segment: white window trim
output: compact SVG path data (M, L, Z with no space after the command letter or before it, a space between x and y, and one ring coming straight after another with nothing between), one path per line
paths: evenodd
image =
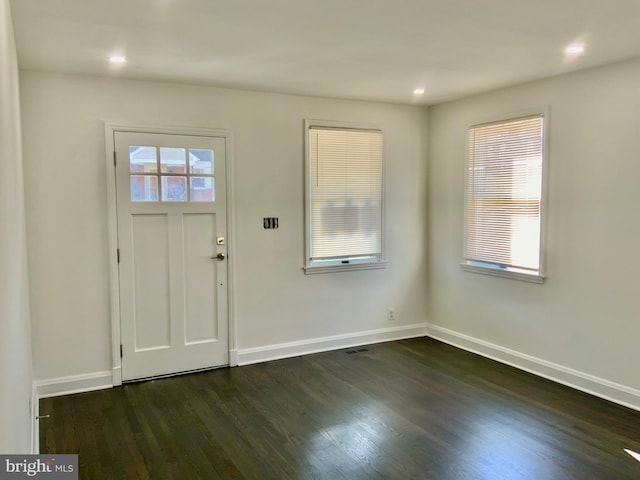
M381 269L386 268L387 264L385 253L385 229L386 183L386 143L383 129L379 126L368 124L320 120L305 119L304 123L305 179L304 187L305 209L305 229L304 270L305 274L316 274L363 270ZM369 257L373 259L349 259L349 264L339 263L344 259L311 262L311 203L310 199L311 185L311 170L309 150L310 145L309 132L312 127L324 127L344 129L377 130L382 132L382 189L381 196L382 200L381 211L381 255L377 257Z
M543 115L543 146L541 198L540 221L540 234L539 269L536 273L509 267L503 268L497 265L483 262L465 260L465 247L467 236L466 222L467 212L468 170L468 160L469 144L467 139L465 143L466 147L465 151L464 172L465 183L464 188L464 225L462 247L462 256L463 260L460 265L463 271L540 284L544 283L546 279L546 223L548 203L547 192L548 174L550 106L525 110L505 115L497 116L487 120L475 122L467 126L464 133L468 136L469 129L476 126L503 122L536 115Z
M540 274L528 273L507 267L506 269L499 266L481 262L465 261L461 265L462 270L469 272L489 275L498 277L507 278L529 282L542 284L545 280L545 276Z

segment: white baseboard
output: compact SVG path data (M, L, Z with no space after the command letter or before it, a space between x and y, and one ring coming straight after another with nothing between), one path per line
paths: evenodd
M421 323L387 328L341 335L317 338L292 342L238 350L237 355L238 365L246 365L268 361L315 353L363 345L425 336L427 324Z
M560 365L482 340L436 325L427 325L427 336L454 346L500 362L556 382L636 410L640 411L640 390L636 389L604 379Z
M96 390L111 388L113 387L113 380L114 372L109 371L78 375L44 380L34 382L37 398L44 398L86 392Z

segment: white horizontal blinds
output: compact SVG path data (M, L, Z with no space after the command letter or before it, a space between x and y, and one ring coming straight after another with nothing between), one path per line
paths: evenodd
M542 185L543 135L543 115L529 117L472 127L469 131L469 151L466 232L466 259L471 261L486 262L503 266L538 271L540 250L540 216Z
M310 255L312 260L352 257L381 256L382 188L382 132L375 130L342 129L323 127L311 127L309 133L309 142L310 168L311 248Z

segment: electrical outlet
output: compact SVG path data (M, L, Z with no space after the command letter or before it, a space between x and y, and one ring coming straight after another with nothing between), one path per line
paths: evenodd
M395 309L393 308L389 308L387 312L387 321L395 321L396 317L395 316Z

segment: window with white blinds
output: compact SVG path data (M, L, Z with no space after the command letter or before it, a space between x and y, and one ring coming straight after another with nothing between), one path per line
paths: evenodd
M545 148L544 129L544 115L536 115L470 127L468 134L468 159L466 205L465 263L469 266L488 269L488 273L525 279L527 275L541 278L541 226L543 169ZM511 272L516 275L503 274Z
M318 124L307 121L307 128L307 268L336 266L345 267L379 263L382 257L383 167L383 136L381 130L335 126L336 124Z

